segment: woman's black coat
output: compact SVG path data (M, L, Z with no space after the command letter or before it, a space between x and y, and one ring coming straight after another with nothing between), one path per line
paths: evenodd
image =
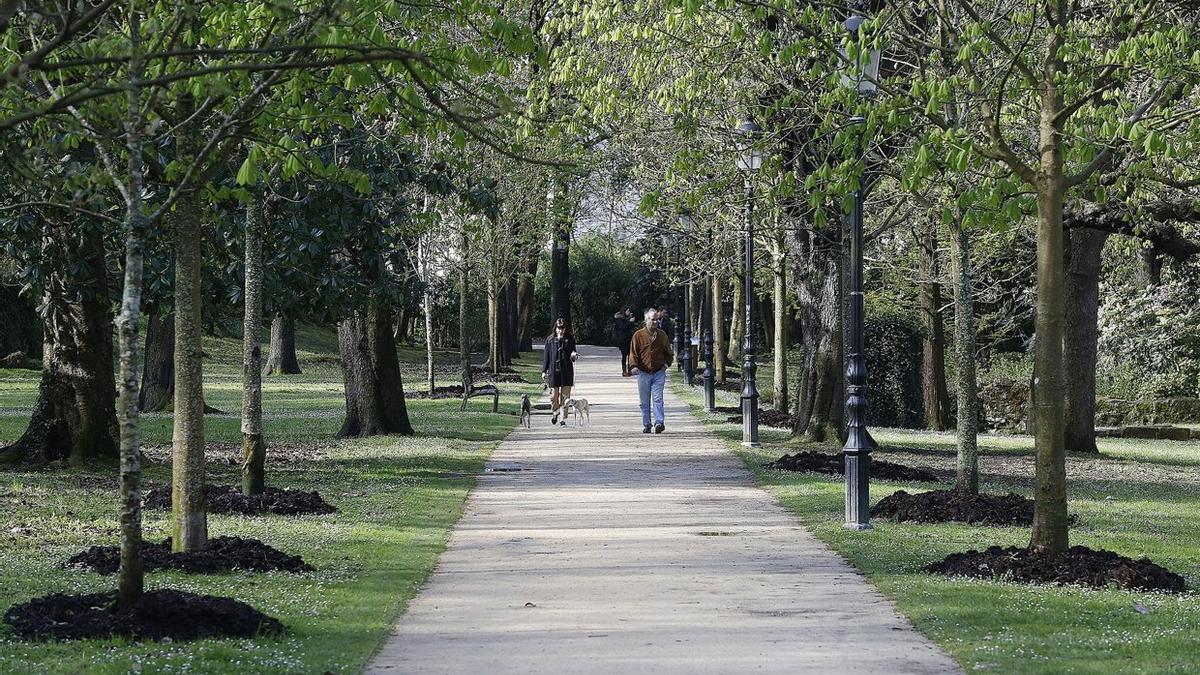
M572 353L576 351L576 346L574 340L568 336L563 338L550 338L546 340L543 357L543 370L546 374L549 387L574 386L574 376L573 363L570 358Z

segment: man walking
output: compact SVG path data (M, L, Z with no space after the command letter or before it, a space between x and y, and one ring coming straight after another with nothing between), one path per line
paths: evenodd
M650 433L653 413L654 433L661 433L665 430L664 417L664 389L667 371L673 360L673 356L667 334L658 327L658 314L654 308L645 310L645 327L638 330L633 334L630 344L628 362L630 369L637 375L639 395L643 425L643 433Z
M620 351L622 372L623 376L630 376L628 361L630 342L636 325L631 310L627 308L614 314L612 330L614 341Z

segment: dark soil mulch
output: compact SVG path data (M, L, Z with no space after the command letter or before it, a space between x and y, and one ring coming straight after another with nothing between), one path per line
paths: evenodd
M452 385L448 386L435 386L432 397L427 389L405 391L406 398L427 399L461 398L463 389L461 385Z
M288 555L258 540L235 537L217 537L209 540L207 548L194 552L172 553L170 538L159 544L143 542L142 554L144 570L170 569L199 574L212 574L238 570L259 572L284 571L297 573L315 570L298 556ZM115 574L119 568L120 546L94 546L66 560L64 567L88 570L103 574Z
M1077 545L1062 553L1048 553L1013 547L1004 548L993 546L982 552L973 550L950 555L946 559L926 566L923 570L930 573L988 579L999 578L1023 583L1074 584L1102 588L1112 585L1129 590L1145 590L1178 593L1186 590L1186 583L1182 577L1144 558L1136 560L1108 551L1096 550Z
M971 524L1032 526L1034 510L1033 500L1011 492L1005 495L971 494L962 493L952 490L937 490L915 494L900 490L878 502L869 512L872 517L886 518L897 521L926 523L949 522L962 522Z
M135 607L125 612L116 608L117 592L76 595L52 594L10 607L4 614L4 621L12 626L17 635L29 639L50 639L54 640L120 637L155 640L190 640L214 637L248 638L260 635L283 633L284 627L280 622L246 604L231 598L197 594L169 589L147 591Z
M791 429L794 421L794 417L784 412L773 409L759 409L759 423L766 426ZM737 424L742 424L743 420L743 416L740 414L726 418L728 423Z
M792 454L786 454L774 461L763 465L767 468L786 471L819 473L835 475L844 475L844 457L842 453L832 454L815 451L805 451ZM872 458L870 466L870 477L876 479L910 482L937 482L938 476L928 469L911 467Z
M337 509L325 501L318 492L268 487L260 494L248 497L235 487L226 485L206 485L207 511L212 513L252 515L266 513L281 515L299 515L336 513ZM171 487L161 487L149 491L142 502L147 509L171 509Z

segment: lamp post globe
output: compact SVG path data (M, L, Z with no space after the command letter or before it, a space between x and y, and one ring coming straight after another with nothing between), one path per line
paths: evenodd
M753 266L754 244L753 213L754 193L753 175L762 168L764 154L760 147L761 129L753 120L745 119L737 129L738 151L737 166L744 176L745 190L743 258L744 290L743 304L745 333L743 341L743 362L741 402L743 426L742 445L748 447L759 447L758 408L759 395L756 385L756 340L754 302Z

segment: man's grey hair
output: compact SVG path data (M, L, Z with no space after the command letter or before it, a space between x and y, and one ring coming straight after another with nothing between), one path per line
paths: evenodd
M648 320L657 316L657 310L653 308L647 308L644 312L644 319Z

